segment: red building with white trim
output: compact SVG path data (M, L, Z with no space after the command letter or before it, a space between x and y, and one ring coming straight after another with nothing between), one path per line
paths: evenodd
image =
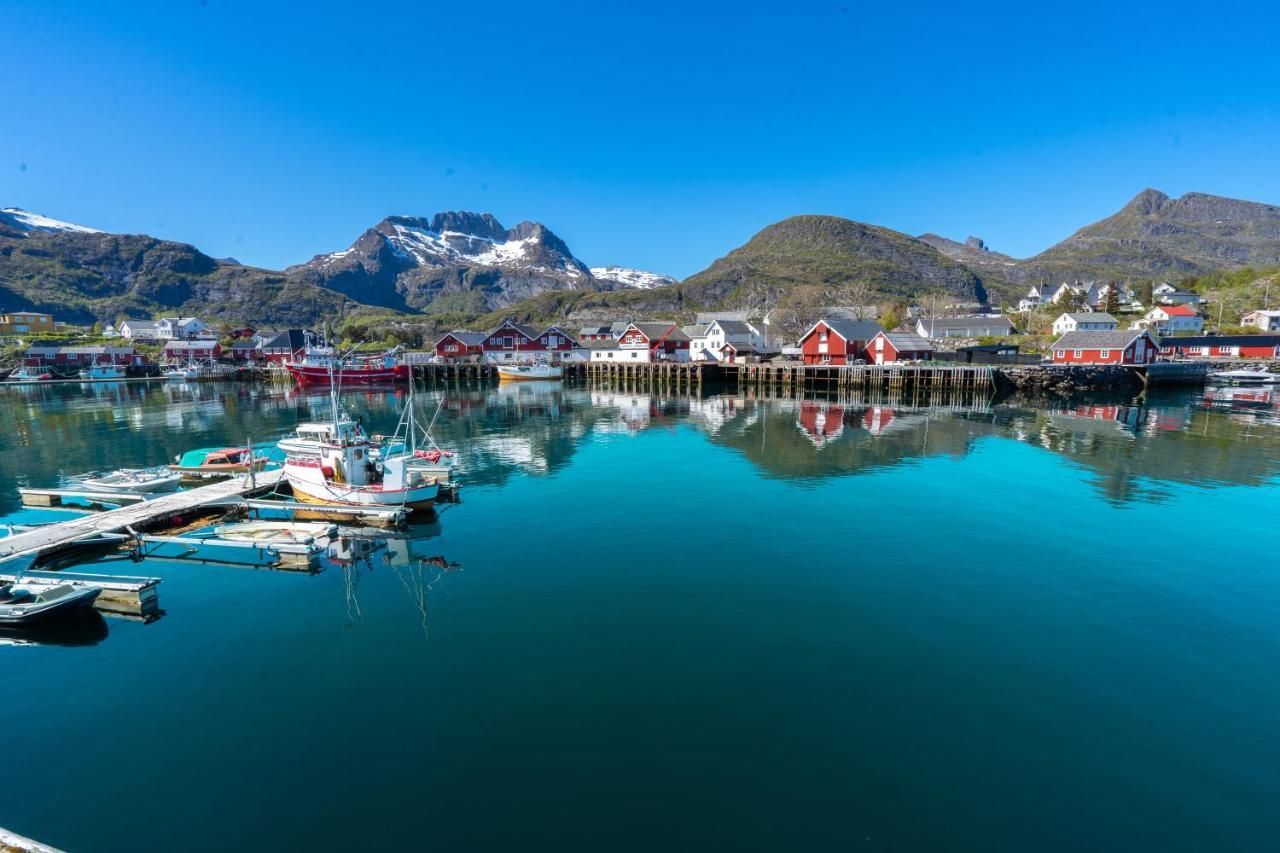
M866 353L867 361L878 365L910 361L933 360L934 350L928 340L917 334L899 333L881 331L874 336L867 346Z
M644 352L644 361L689 361L691 339L673 322L642 322L629 324L620 337L618 343L619 349L624 352Z
M865 320L823 319L814 324L800 339L803 363L811 364L847 365L865 357L864 353L868 344L882 329L877 323Z
M435 355L450 363L479 362L483 357L484 352L483 345L487 337L485 333L460 330L454 330L444 335L435 343L434 348Z
M1190 337L1171 337L1160 340L1160 352L1161 356L1209 359L1218 358L1228 359L1245 358L1271 359L1280 357L1280 335L1213 335Z
M1157 361L1159 345L1146 330L1116 330L1112 331L1079 331L1067 333L1051 346L1052 362L1059 364L1149 364Z

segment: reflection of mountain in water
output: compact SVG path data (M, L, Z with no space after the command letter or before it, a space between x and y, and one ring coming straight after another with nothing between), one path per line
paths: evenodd
M793 399L759 400L731 394L699 398L632 391L595 390L558 383L522 383L484 388L430 388L415 395L421 422L434 420L433 433L441 447L460 450L459 475L466 485L498 485L518 474L548 476L568 465L580 444L594 435L683 427L742 454L766 476L801 479L828 478L887 468L936 455L963 456L980 437L1015 439L1067 457L1099 474L1099 487L1116 502L1160 494L1160 481L1257 485L1276 475L1280 448L1280 401L1270 390L1248 389L1175 395L1139 402L1045 408L1018 401L990 405L987 401L940 396L906 401L885 396L836 402ZM275 390L259 385L218 384L179 386L118 384L105 391L70 386L35 387L16 394L0 390L0 512L17 505L17 485L54 485L62 475L106 468L159 464L192 447L276 439L301 421L328 416L328 394ZM344 404L374 432L390 432L407 395L403 388L360 388L343 394Z

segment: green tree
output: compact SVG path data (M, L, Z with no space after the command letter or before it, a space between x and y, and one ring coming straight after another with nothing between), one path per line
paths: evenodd
M1140 283L1137 290L1137 301L1141 303L1144 308L1149 309L1152 307L1154 300L1153 294L1154 282L1147 280Z

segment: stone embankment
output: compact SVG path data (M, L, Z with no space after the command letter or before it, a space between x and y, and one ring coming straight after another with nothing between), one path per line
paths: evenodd
M1142 379L1134 370L1119 366L1057 365L1034 365L1030 366L1001 366L995 371L996 381L1001 390L1030 394L1049 394L1066 396L1090 392L1123 392L1140 391L1143 386Z

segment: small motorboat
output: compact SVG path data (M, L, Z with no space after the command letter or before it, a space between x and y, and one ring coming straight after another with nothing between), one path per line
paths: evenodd
M1270 372L1262 368L1213 372L1210 376L1215 382L1233 384L1247 385L1270 384L1280 383L1280 374Z
M82 380L95 381L110 381L123 379L127 376L124 370L114 365L104 364L102 365L96 365L79 371L79 376Z
M520 363L509 365L498 365L496 369L500 380L524 381L541 380L557 380L563 378L563 368L559 366L554 366L545 361L529 363Z
M270 460L266 455L254 455L252 448L244 447L235 448L204 448L188 451L175 458L175 463L168 466L169 470L177 473L186 478L207 478L232 476L247 473L252 468L260 472Z
M62 584L54 586L28 585L16 582L0 585L0 625L7 626L25 625L75 615L81 615L90 610L101 591L98 587L84 585Z
M311 544L317 539L336 536L337 526L331 523L319 522L257 521L247 521L216 526L213 531L217 537L231 541L242 541L263 544Z
M53 375L52 373L35 368L24 366L11 373L5 381L19 383L35 382L52 380Z
M143 469L120 469L105 475L89 477L77 480L77 485L93 490L104 492L126 492L136 494L147 494L173 491L178 488L182 480L182 475L168 470L162 467Z

